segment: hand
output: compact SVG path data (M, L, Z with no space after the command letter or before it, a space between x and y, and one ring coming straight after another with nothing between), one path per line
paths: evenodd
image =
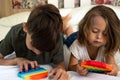
M111 72L108 72L105 74L110 75L116 76L117 75L116 71L112 70Z
M84 76L85 75L89 72L88 71L86 68L82 67L78 64L76 66L76 70L79 74Z
M115 65L117 64L111 66L113 67L113 68L111 72L107 72L106 74L114 76L116 76L118 72L118 67Z
M20 68L20 72L24 71L22 70L25 69L25 71L28 71L28 68L29 66L33 69L37 67L38 67L38 65L37 61L31 61L24 58L16 58L16 61Z
M57 67L55 68L54 69L50 71L49 76L53 76L53 75L55 76L51 79L54 80L69 80L69 77L67 73L64 69L59 67L60 68Z

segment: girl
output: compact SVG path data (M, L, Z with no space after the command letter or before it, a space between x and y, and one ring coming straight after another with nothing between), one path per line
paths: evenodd
M118 18L114 11L110 8L102 5L99 5L92 8L92 9L87 12L89 13L87 13L79 24L79 28L78 35L77 39L74 41L70 47L71 55L68 69L71 70L78 72L81 75L86 75L88 72L86 68L80 66L79 63L80 65L79 61L88 60L92 60L101 61L106 63L112 65L113 69L111 72L106 73L106 74L113 75L117 75L118 68L116 64L114 59L114 55L120 48L120 23Z

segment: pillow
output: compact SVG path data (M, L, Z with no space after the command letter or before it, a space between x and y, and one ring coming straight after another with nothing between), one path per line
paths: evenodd
M92 5L91 4L91 0L80 0L81 5L80 6Z
M19 12L21 13L17 13L7 17L4 17L0 19L0 25L6 26L7 28L7 26L10 27L17 24L24 22L26 22L30 13L31 12Z
M0 24L0 41L4 38L10 29L10 27L2 26Z
M10 16L1 18L0 21L0 25L6 26L7 28L7 26L10 27L17 24L24 22L26 22L29 16L30 12L31 11L26 11L28 12L22 12L14 14ZM68 9L60 9L60 13L62 16L66 16L71 10L70 8Z

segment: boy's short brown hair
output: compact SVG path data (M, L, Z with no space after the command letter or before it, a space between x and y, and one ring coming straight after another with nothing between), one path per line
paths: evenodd
M50 4L45 4L47 5L39 5L33 9L28 19L27 24L28 28L28 32L31 36L31 38L32 42L31 40L32 46L33 46L37 49L41 51L50 51L54 49L57 44L57 43L60 38L61 33L63 24L62 19L62 18L58 9L58 7L57 9L54 5Z

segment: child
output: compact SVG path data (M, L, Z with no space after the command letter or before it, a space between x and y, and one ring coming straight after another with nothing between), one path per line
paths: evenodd
M113 69L111 72L106 73L106 74L113 75L117 75L118 68L115 62L114 58L114 54L119 50L120 50L120 23L118 18L114 11L110 8L102 5L99 5L92 8L92 9L87 12L89 13L87 13L79 24L79 28L78 35L77 39L74 41L70 47L71 55L68 69L71 70L78 72L81 75L86 75L88 72L86 68L80 66L80 61L88 60L92 60L101 61L109 64L112 65Z
M53 80L64 79L68 79L68 75L66 71L65 70L64 62L63 51L62 35L61 35L63 23L61 16L58 9L54 6L50 4L45 4L47 5L40 5L34 8L31 13L28 19L27 23L20 24L16 25L13 27L11 29L8 33L5 38L0 44L0 65L19 65L20 69L21 72L23 68L24 67L27 72L28 68L28 65L31 65L32 68L36 68L38 65L39 64L49 64L53 63L55 66L52 71L51 69L50 75L56 74L55 75L53 79ZM14 52L14 50L16 54L16 58L8 59L4 59L4 55L5 56Z

